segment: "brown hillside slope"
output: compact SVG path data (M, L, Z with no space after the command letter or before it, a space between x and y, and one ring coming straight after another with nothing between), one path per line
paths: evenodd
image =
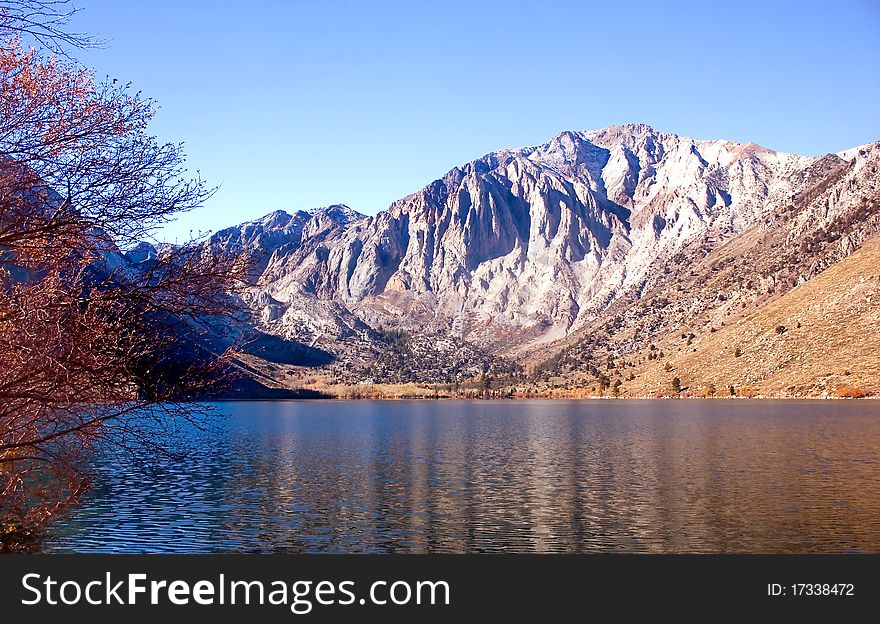
M859 250L807 282L745 317L703 335L688 347L675 336L658 346L668 354L662 359L644 361L633 380L624 383L622 390L630 396L670 392L673 377L680 377L681 385L698 395L714 385L718 395L729 394L728 387L733 384L739 393L748 392L749 387L764 396L833 396L840 388L851 387L873 394L880 394L880 237L875 236Z

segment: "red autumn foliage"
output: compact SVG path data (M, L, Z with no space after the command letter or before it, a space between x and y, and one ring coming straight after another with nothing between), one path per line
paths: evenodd
M153 230L180 212L200 205L211 192L200 180L187 178L180 145L160 144L146 130L156 106L115 81L96 83L91 72L75 63L24 49L16 37L0 44L0 551L32 549L44 525L76 500L89 486L83 460L97 443L157 445L157 432L179 419L198 415L192 400L223 382L227 356L212 352L203 341L205 317L230 314L237 308L228 294L239 286L246 270L236 258L205 254L199 246L167 247L137 271L121 260L118 248L148 237ZM143 427L146 413L154 426Z

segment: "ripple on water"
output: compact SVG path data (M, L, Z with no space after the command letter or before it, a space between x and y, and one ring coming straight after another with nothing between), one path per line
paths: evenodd
M46 551L114 552L880 552L880 423L880 402L656 401L363 402L224 403L217 406L225 415L206 431L181 432L174 445L190 450L183 460L155 457L146 463L109 455L96 461L96 488L73 514L56 525Z

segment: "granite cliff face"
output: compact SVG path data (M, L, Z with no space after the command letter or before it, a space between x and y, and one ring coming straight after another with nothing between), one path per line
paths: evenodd
M384 328L452 338L489 353L515 355L553 352L601 326L614 307L648 298L659 288L676 288L706 254L740 239L748 248L756 230L770 228L784 211L787 221L773 254L782 254L788 241L800 240L877 198L879 147L875 144L818 158L779 153L754 144L697 140L658 131L646 125L627 125L586 132L564 132L542 146L494 152L460 167L370 218L340 205L291 215L281 212L216 233L208 245L252 255L256 262L249 302L262 332L318 346L344 357L344 342L373 343ZM813 269L832 262L829 250L812 250ZM870 227L848 243L852 251L870 231ZM848 225L856 228L873 214L869 210Z

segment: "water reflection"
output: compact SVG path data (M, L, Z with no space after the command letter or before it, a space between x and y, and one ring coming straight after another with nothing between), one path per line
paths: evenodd
M99 468L101 484L74 516L59 525L47 551L244 552L827 552L880 550L880 402L639 401L518 401L514 402L274 402L221 404L228 417L208 432L192 432L180 442L192 450L183 462L157 460L154 473L109 457Z

